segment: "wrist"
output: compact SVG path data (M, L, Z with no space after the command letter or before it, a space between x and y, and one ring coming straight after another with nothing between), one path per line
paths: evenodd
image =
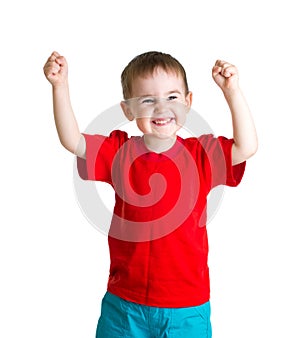
M237 86L233 88L223 88L222 90L223 94L227 100L228 97L229 98L236 96L242 95L242 92L239 86Z
M64 80L66 81L59 82L52 84L52 86L53 90L66 89L67 89L69 85L68 84L68 80Z

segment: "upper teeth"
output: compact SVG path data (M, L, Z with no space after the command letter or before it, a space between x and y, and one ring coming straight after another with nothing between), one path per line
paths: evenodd
M154 123L159 124L163 124L167 123L171 121L171 118L167 118L169 119L159 120L155 120Z

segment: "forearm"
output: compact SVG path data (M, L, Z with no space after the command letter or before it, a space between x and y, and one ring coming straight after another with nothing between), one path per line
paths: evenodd
M232 160L233 164L241 163L246 160L250 157L256 152L257 148L257 137L256 130L252 116L250 110L242 92L238 87L232 91L224 92L224 95L230 109L232 117L233 135L234 143L232 153Z
M54 117L57 130L60 141L63 146L72 153L77 154L80 152L78 148L80 142L81 136L75 116L72 107L70 99L68 83L64 83L57 86L53 86L53 105Z

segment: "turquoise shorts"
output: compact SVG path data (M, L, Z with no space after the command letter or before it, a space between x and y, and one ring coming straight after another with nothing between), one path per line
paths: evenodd
M210 303L208 302L199 306L183 308L161 308L142 305L126 301L108 292L107 292L103 299L101 309L101 314L97 327L96 338L165 338L169 337L178 338L182 337L195 338L212 338L210 318Z

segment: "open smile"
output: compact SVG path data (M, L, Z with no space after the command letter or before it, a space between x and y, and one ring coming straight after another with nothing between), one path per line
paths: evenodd
M171 123L174 119L175 118L161 118L157 119L150 121L157 126L165 126Z

